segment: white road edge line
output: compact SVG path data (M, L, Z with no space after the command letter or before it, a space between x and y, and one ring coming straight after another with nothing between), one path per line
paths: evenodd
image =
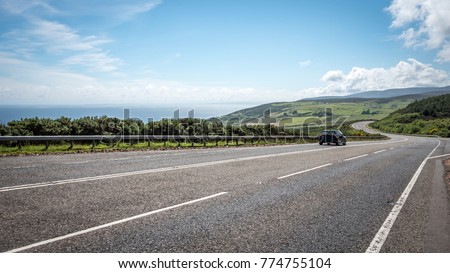
M66 239L80 235L95 231L116 225L134 220L148 216L154 214L170 210L195 203L203 201L223 195L228 193L226 192L222 192L216 194L197 199L176 205L156 210L141 214L130 217L120 220L101 225L83 230L75 232L69 234L46 240L36 243L18 248L7 251L6 253L14 253L19 252L40 246L48 244Z
M388 150L385 149L381 150L378 151L372 153L375 154L376 154L387 151Z
M362 155L350 158L344 159L344 161L348 161L364 157L370 155L368 154L364 154Z
M430 157L427 159L434 159L443 157L450 156L450 152L449 154L445 154L437 156Z
M329 166L333 165L333 163L329 163L329 164L322 165L320 166L305 170L298 172L283 176L276 178L279 180L293 176L304 173L314 170Z
M124 160L128 160L131 158L127 157L129 158L117 158L109 159L109 161L119 161Z
M223 160L208 162L184 165L137 171L95 176L91 177L86 177L45 182L4 187L0 188L0 192L4 192L27 189L51 186L66 184L77 183L100 180L123 177L146 174L170 171L184 169L217 165L235 162L245 161L275 157L282 156L299 154L320 151L328 151L334 149L339 149L346 148L343 146L339 146L335 147L331 147L326 149L317 149L300 151L271 154L256 156ZM396 143L406 141L409 139L405 138L403 139L394 141L382 142L368 143L352 145L351 147L365 146Z
M89 163L92 161L88 160L87 161L83 161L73 162L63 163L64 165L68 165L83 164Z
M417 170L400 197L395 204L395 205L375 236L372 241L369 247L367 248L366 253L379 253L397 218L410 193L426 163L431 157L430 157L440 145L441 141L439 140L437 145L428 155L423 161Z

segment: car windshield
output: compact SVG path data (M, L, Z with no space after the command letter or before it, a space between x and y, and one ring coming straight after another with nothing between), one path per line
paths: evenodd
M338 135L341 133L338 131L332 131L324 130L323 132L322 130L322 135L331 135L335 134Z

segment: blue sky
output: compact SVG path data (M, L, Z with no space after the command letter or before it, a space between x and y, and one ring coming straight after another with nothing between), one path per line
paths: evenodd
M416 86L450 86L450 2L443 0L379 0L375 1L291 0L228 0L224 1L190 0L131 0L127 1L3 0L0 4L0 104L79 104L174 105L184 107L209 104L250 105L276 101L289 101L321 95L340 95L363 91Z

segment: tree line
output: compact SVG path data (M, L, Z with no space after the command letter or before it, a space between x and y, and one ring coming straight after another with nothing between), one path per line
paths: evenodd
M250 125L237 119L232 119L224 122L217 118L209 119L186 118L178 119L165 119L158 121L154 121L145 123L139 119L127 119L123 120L115 117L100 116L102 117L85 117L73 119L66 117L61 117L56 119L44 118L27 118L11 121L6 124L0 124L0 136L28 136L51 135L57 136L64 135L237 135L241 136L246 135L264 136L271 135L290 135L294 134L294 130L269 124L257 125Z

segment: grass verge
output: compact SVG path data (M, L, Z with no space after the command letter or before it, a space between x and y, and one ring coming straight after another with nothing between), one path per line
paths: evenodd
M126 143L122 142L111 145L102 143L94 146L91 144L74 144L70 149L70 144L66 143L62 143L50 144L47 149L45 144L22 145L20 148L16 146L11 147L0 145L0 156L34 155L49 154L71 154L78 153L101 152L130 151L157 150L162 150L185 149L236 147L236 142L230 140L227 145L226 141L198 143L168 141L166 142L150 142ZM239 147L263 146L270 145L278 145L295 144L314 143L316 140L308 140L303 140L295 141L273 140L266 140L254 141L252 144L250 141L237 143Z

